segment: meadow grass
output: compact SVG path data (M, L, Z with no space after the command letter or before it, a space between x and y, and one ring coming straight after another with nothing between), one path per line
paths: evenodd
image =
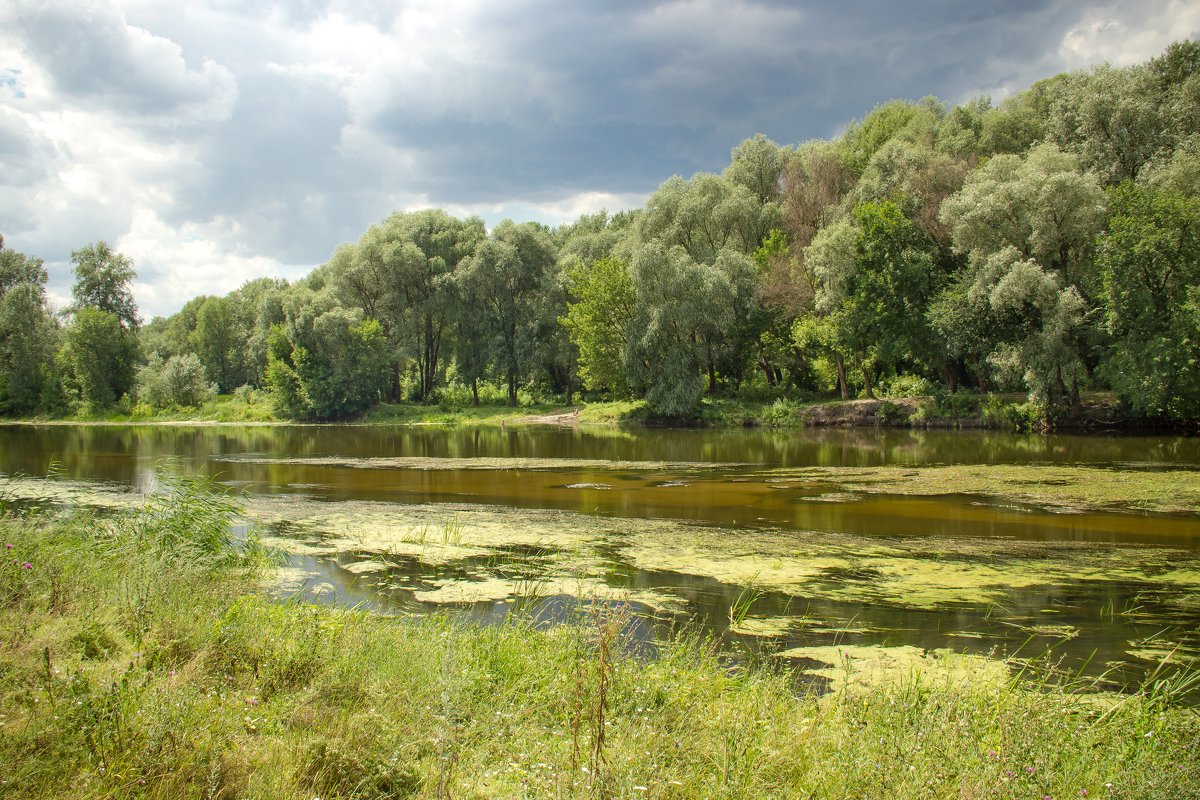
M1200 718L1175 698L1181 687L1162 674L1143 693L1099 698L1056 683L959 679L952 683L911 672L868 690L812 695L779 663L729 664L703 639L685 634L646 660L623 640L623 610L600 604L571 623L544 629L520 618L500 626L478 627L441 615L412 619L266 598L274 566L253 538L230 535L237 506L202 484L182 484L137 511L106 517L11 510L0 518L4 563L0 573L0 798L351 798L698 797L941 798L1200 797Z

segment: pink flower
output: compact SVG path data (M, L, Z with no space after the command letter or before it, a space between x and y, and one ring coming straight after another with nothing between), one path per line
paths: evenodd
M5 545L5 549L8 550L12 550L14 546L14 545L10 543L6 543Z
M22 569L29 570L31 570L33 567L32 563L28 562L25 562L21 565Z

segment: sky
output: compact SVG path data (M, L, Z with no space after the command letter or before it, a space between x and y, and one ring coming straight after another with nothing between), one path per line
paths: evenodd
M134 294L144 318L173 313L194 295L227 293L255 276L300 277L392 212L439 206L457 215L479 214L491 225L504 218L560 224L587 212L637 207L666 177L723 170L735 145L759 132L784 145L833 136L881 102L933 95L953 105L984 93L998 100L1044 77L1105 62L1123 66L1147 60L1175 40L1200 37L1200 4L1190 0L1144 0L1104 3L1069 0L755 1L707 0L578 2L535 0L285 0L247 3L240 0L3 0L0 4L0 231L7 247L46 260L51 298L60 308L70 302L71 251L103 238L136 262Z

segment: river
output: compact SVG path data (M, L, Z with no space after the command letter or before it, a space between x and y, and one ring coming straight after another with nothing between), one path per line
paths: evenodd
M872 430L698 431L552 427L454 428L327 426L19 426L0 426L0 473L39 476L104 493L137 496L154 488L163 474L205 474L240 492L251 517L266 526L268 541L290 555L282 592L402 614L444 610L485 620L501 619L516 610L547 619L562 618L583 604L616 603L634 609L636 635L653 644L685 628L712 636L729 653L788 653L800 663L835 646L848 653L950 650L1008 659L1010 664L1051 661L1109 687L1135 685L1164 661L1185 666L1200 660L1200 515L1023 501L984 493L904 494L904 475L941 475L963 464L1021 468L1021 482L1052 487L1064 481L1140 476L1191 492L1200 460L1200 438L1041 436L988 432ZM877 468L892 469L895 492L871 488Z

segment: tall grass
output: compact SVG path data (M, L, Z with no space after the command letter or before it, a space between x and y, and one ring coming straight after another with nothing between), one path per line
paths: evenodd
M621 612L598 607L577 623L544 630L527 621L480 629L439 615L417 620L265 599L261 586L271 573L263 552L228 535L237 504L196 484L180 485L135 514L113 518L41 515L0 518L0 544L10 544L0 582L0 798L289 798L678 797L951 798L1200 797L1198 714L1174 701L1185 679L1162 672L1144 692L1104 700L1048 683L942 682L927 676L902 676L869 692L848 691L823 697L806 694L780 664L732 669L704 642L680 638L647 662L624 644Z

